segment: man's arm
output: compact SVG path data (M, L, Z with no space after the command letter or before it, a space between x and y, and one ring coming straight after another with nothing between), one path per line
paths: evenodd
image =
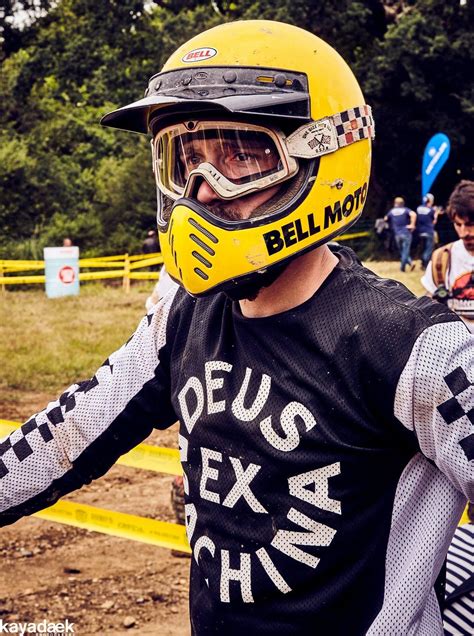
M432 260L430 260L426 268L422 278L420 280L423 286L427 290L427 295L431 297L436 291L436 286L433 279L432 270Z
M461 321L435 324L425 330L417 340L397 386L395 401L395 414L404 426L415 433L421 452L445 474L454 486L470 500L474 500L474 338Z
M35 415L0 443L0 525L5 525L52 504L65 494L104 474L123 453L127 452L148 436L154 427L163 428L172 424L176 418L170 403L168 371L163 361L166 342L166 327L173 295L169 294L156 308L154 313L145 317L130 340L106 360L90 380L73 385L43 411Z
M413 231L414 230L416 226L417 214L412 210L408 210L410 221L409 225L407 225L407 228L411 231Z

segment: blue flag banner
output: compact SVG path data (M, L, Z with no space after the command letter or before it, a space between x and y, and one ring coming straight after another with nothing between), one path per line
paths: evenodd
M432 185L449 156L450 150L450 142L448 137L443 133L437 133L430 139L425 148L423 157L422 168L422 197L426 195L431 189Z

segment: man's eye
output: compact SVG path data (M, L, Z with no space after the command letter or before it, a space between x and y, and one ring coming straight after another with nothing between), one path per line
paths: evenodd
M245 152L239 152L234 155L234 159L238 162L249 162L253 160L255 160L255 156Z
M195 154L191 154L193 155L187 155L186 160L186 164L196 166L202 163L202 159L199 155Z

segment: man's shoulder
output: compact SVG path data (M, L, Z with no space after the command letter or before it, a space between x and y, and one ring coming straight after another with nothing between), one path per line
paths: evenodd
M456 319L446 307L435 301L425 296L417 297L402 283L393 279L380 277L355 259L346 270L346 275L350 284L347 289L354 301L354 306L360 316L365 316L365 324L370 328L387 329L394 333L411 332L418 333L433 324Z
M451 253L453 259L458 258L464 258L468 259L473 258L466 249L462 240L460 239L451 243Z
M226 302L226 296L220 293L202 297L195 297L191 295L181 286L177 286L172 302L170 313L170 320L175 321L190 322L195 319L200 320L210 320L214 315L221 316Z

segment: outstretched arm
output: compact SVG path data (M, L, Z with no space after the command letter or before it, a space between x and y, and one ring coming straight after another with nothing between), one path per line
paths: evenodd
M62 394L60 398L35 415L0 443L0 525L5 525L52 504L65 494L104 474L123 453L127 452L148 436L154 427L165 428L177 420L170 403L169 378L166 361L166 330L170 306L174 296L168 296L156 306L155 311L144 318L129 341L106 360L90 380L73 385Z

